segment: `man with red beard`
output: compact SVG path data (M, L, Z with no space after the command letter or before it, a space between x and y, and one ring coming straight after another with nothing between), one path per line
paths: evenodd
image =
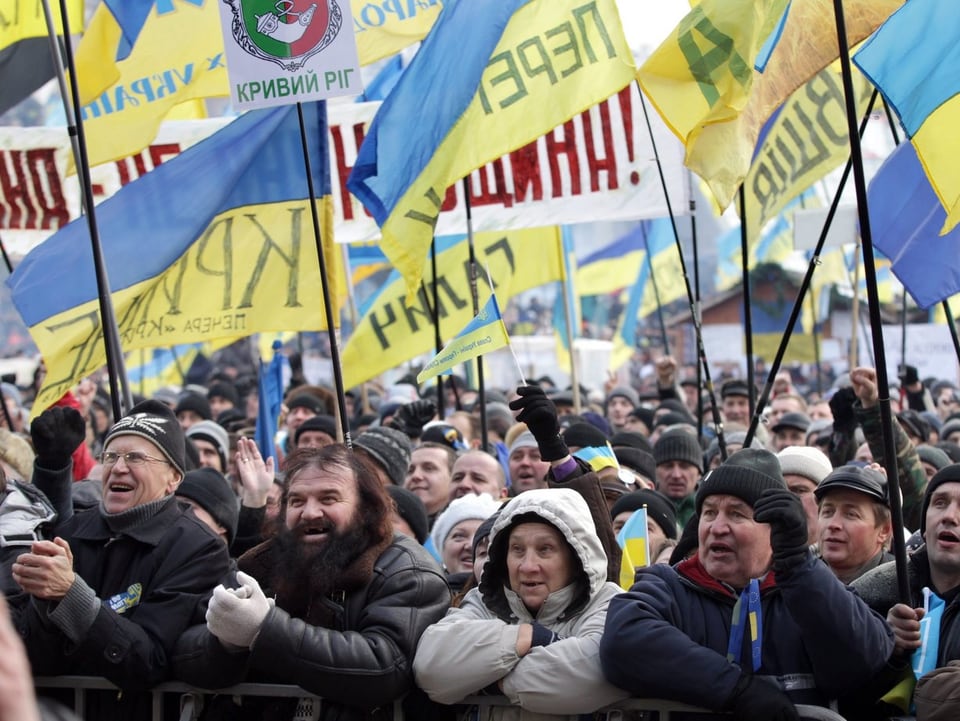
M240 709L226 696L217 700L226 706L209 718L252 719L392 719L393 703L414 690L411 664L416 645L424 629L442 617L450 603L449 590L437 565L418 542L392 532L389 498L368 462L339 443L319 449L300 449L286 459L287 486L276 536L241 556L235 583L216 587L203 625L195 627L182 636L174 664L179 679L204 688L223 688L247 680L298 685L320 699L247 699Z

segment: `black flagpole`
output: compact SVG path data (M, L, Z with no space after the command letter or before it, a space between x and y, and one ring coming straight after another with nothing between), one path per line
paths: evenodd
M907 562L904 535L899 531L903 526L902 502L900 497L896 450L890 401L885 352L882 335L882 323L877 286L875 263L860 139L857 133L854 89L842 0L834 0L835 17L847 116L861 236L877 378L878 382L880 414L884 443L884 464L887 474L888 499L894 528L893 539L893 549L896 565L899 597L902 602L910 603L910 592L907 571Z
M469 276L474 316L479 312L479 301L477 283L477 266L475 254L472 220L472 211L470 199L471 191L470 176L468 175L463 178L469 257ZM488 437L483 354L476 356L478 389L478 401L480 414L481 434L481 448L486 451L488 447ZM491 287L491 293L495 290ZM580 392L576 388L575 393Z
M320 222L316 206L317 199L313 180L305 122L301 102L296 103L299 123L305 170L309 195L309 201L320 275L323 302L331 353L331 361L337 398L339 418L345 445L352 449L352 441L346 407L344 385L336 327L328 281L328 273L323 247ZM323 113L324 121L326 118L326 104L322 103L317 112ZM327 143L326 137L320 137L317 142ZM326 122L320 124L325 128Z
M433 306L432 313L434 324L435 345L436 353L439 354L443 347L440 323L437 266L436 237L431 238L431 263L433 283L432 286ZM443 387L443 375L438 375L437 380L438 410L438 418L443 421L445 417L445 401Z
M654 154L673 232L691 314L691 320L694 326L699 362L703 368L705 386L711 396L711 410L722 461L727 459L727 451L723 425L710 372L703 341L699 306L694 297L680 241L679 234L659 156L653 131L642 90L637 82L638 92Z
M0 238L0 253L2 253L2 257L6 268L8 272L8 274L12 274L13 271L13 267L4 244L2 238Z
M753 343L752 318L750 295L749 266L749 244L747 224L746 197L743 183L741 183L738 193L740 205L741 225L740 231L743 296L743 303L747 386L748 384L748 402L749 414L753 416L756 406L755 373Z
M852 168L852 159L848 159L843 171L822 229L800 288L777 351L768 373L767 379L761 393L745 439L744 447L749 447L756 432L761 415L767 403L797 320L802 310L802 305L810 285L815 268L821 263L820 256L841 199L842 194ZM861 137L865 130L878 94L874 91L858 130L857 138Z
M68 69L73 80L70 89L70 102L63 98L69 133L77 139L73 144L81 190L81 198L90 234L104 343L104 347L114 418L119 418L123 416L122 398L128 410L132 405L132 399L126 377L118 330L96 218L85 135L81 112L76 70L70 37L69 19L65 0L58 0L65 40L63 45ZM62 93L66 88L63 72L63 64L59 56L60 45L57 40L52 16L47 0L42 0L56 70Z
M648 266L656 303L657 307L657 314L663 347L665 356L670 354L669 343L657 280L649 248L648 237L645 231L644 234L645 260Z
M701 307L701 290L699 266L698 239L696 219L696 202L693 189L692 172L688 170L687 175L690 213L694 274L694 304L698 311ZM701 365L698 361L696 365L697 407L697 432L699 438L703 436L703 399L702 390L703 374Z

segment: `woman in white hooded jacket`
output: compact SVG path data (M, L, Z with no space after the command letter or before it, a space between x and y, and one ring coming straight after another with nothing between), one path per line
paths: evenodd
M491 532L488 557L479 586L468 593L459 608L451 608L442 620L427 628L420 640L414 661L416 682L434 701L452 705L471 695L486 692L505 694L513 706L489 707L488 719L572 719L628 697L628 693L609 684L602 675L598 652L609 600L622 589L607 580L607 560L586 503L578 493L565 489L543 489L524 492L505 505Z

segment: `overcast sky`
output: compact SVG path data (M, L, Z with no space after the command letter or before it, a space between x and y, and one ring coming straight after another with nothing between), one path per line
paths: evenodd
M630 45L635 49L645 44L651 53L677 24L684 15L690 11L690 3L686 0L617 0L622 22Z

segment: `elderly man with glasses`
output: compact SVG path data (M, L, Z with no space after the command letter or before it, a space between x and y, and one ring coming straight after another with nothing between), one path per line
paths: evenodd
M88 718L135 720L150 718L150 697L136 692L147 689L169 678L169 660L178 637L189 626L202 621L205 601L230 564L226 547L174 494L184 476L185 448L184 434L171 410L158 401L144 401L117 422L106 435L103 454L102 499L99 506L73 512L71 501L71 452L84 440L84 419L71 408L54 408L44 412L32 423L31 432L37 453L33 483L49 494L60 514L53 539L34 542L13 566L13 578L25 593L14 601L33 670L38 675L80 674L106 677L123 691L97 692L88 696Z

